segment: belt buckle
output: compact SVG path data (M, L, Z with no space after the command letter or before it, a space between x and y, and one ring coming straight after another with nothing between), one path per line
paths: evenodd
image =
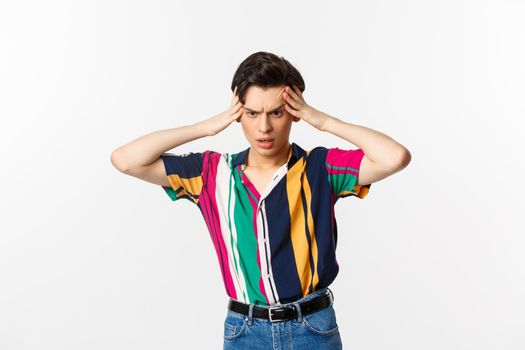
M280 306L280 307L273 308L271 307L268 308L269 314L269 318L270 322L276 322L283 321L283 319L273 319L272 316L272 310L280 309L284 310L286 308L284 308Z

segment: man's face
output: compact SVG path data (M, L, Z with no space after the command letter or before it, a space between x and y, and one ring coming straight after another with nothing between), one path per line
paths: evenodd
M300 118L295 117L286 111L285 106L286 102L282 96L285 86L263 88L252 85L247 90L243 107L244 111L242 116L236 120L241 123L245 136L254 151L265 157L271 157L277 154L284 147L288 147L292 121L299 121ZM266 143L256 141L261 138L269 138L273 141Z

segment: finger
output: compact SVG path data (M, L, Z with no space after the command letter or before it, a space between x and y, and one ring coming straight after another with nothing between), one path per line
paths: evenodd
M300 103L299 103L292 98L291 97L289 94L285 93L284 92L283 96L287 103L290 104L291 107L297 110L300 109Z
M238 102L232 107L231 112L231 113L235 113L239 111L243 106L241 102L240 101Z
M285 93L290 97L290 99L298 103L302 102L301 98L290 88L287 88Z
M302 97L302 95L298 87L295 86L297 85L293 85L294 87L292 91L290 88L290 95L298 102L303 102L304 100Z
M299 117L299 112L296 110L295 110L292 108L287 104L286 103L285 108L288 112L294 116Z
M242 115L244 111L244 110L245 109L241 108L235 113L233 114L237 117L238 117Z
M302 93L297 85L294 84L293 87L294 85L294 90L298 96L302 99L303 99Z
M232 113L231 118L235 120L236 119L242 116L244 111L243 107L239 108L236 112Z
M230 107L235 105L235 104L239 102L239 96L235 95L232 98L230 105Z
M232 95L231 102L233 105L233 101L234 101L236 97L238 97L236 93L237 91L237 86L235 86L234 90Z
M235 110L243 106L241 102L239 101L237 101L233 107L234 108L231 108Z

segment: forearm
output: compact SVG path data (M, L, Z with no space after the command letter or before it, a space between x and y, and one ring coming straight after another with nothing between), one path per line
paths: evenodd
M208 129L206 125L207 121L203 121L197 123L153 132L140 137L116 149L111 156L112 163L121 171L125 171L130 168L144 166L151 164L159 158L161 154L181 145L203 137L208 136Z
M376 163L381 163L386 165L397 166L404 161L409 153L405 147L394 140L389 136L367 127L349 123L329 115L323 112L325 120L320 130L325 131L342 138L362 149L366 155L368 159Z

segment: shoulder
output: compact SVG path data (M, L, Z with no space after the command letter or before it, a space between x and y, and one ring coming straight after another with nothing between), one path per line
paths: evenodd
M307 161L311 162L312 161L324 161L326 158L327 153L329 150L329 148L322 146L317 146L315 147L310 149L306 151L305 150L305 154Z

